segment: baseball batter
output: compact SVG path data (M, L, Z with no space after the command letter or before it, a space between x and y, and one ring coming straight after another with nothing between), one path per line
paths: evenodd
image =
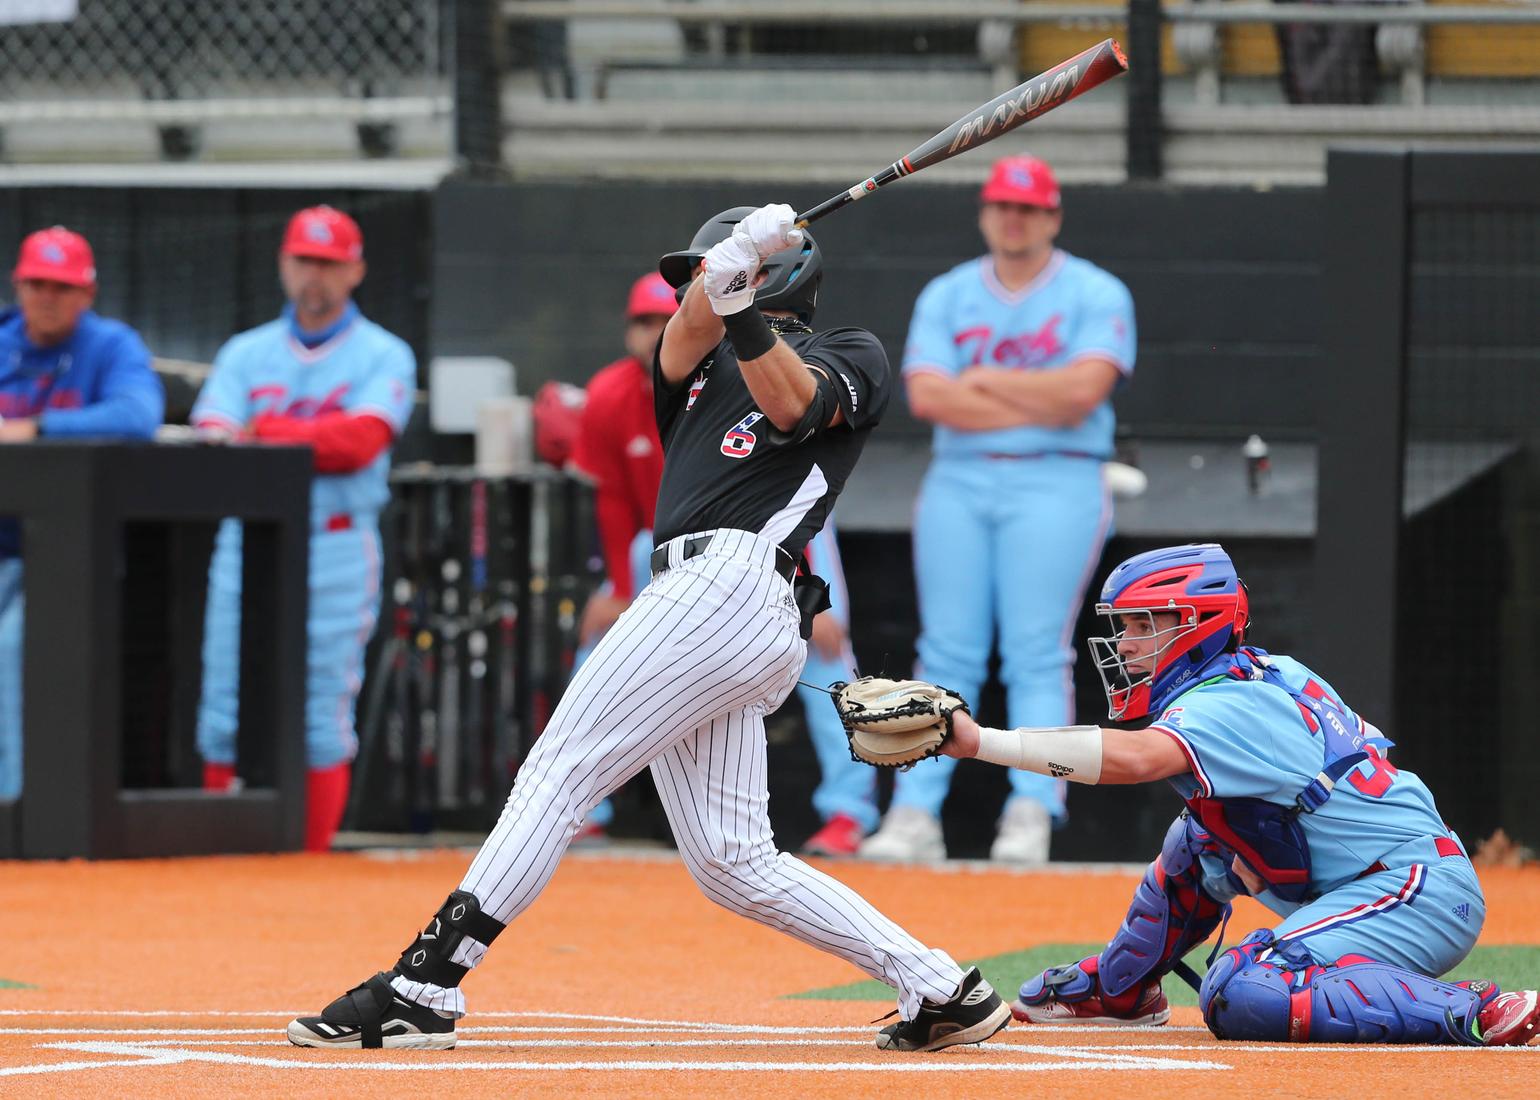
M645 563L653 548L652 526L664 458L653 409L653 389L649 359L667 320L677 309L675 289L655 272L636 281L627 298L625 341L628 355L600 370L589 382L571 462L594 480L596 514L607 577L585 608L575 669L585 661L593 646L650 579ZM874 828L878 819L874 774L852 758L843 727L825 694L802 684L796 690L820 767L821 781L812 798L823 825L803 846L804 853L836 857L854 855L862 837ZM831 608L815 618L802 680L815 685L851 679L854 662L849 643L848 597L832 517L808 543L804 555L810 572L829 581ZM601 840L614 812L607 798L590 812L573 843Z
M150 353L134 329L91 311L98 287L93 249L83 236L59 225L31 233L22 242L13 275L18 305L0 312L0 445L27 442L39 438L149 438L163 419L164 389L151 367ZM15 518L0 518L0 799L17 798L22 789L22 654L24 621L23 532Z
M1226 1040L1516 1045L1535 1037L1540 1010L1535 990L1502 993L1492 981L1436 981L1467 956L1486 917L1481 885L1458 837L1446 828L1424 781L1389 761L1393 743L1344 704L1332 686L1298 661L1244 644L1250 627L1248 594L1221 546L1205 544L1155 550L1129 558L1108 575L1096 611L1108 618L1113 634L1090 641L1114 722L1155 717L1148 729L1133 731L1088 726L1005 730L982 729L959 710L945 752L1086 783L1132 783L1167 779L1187 804L1139 887L1120 931L1099 955L1048 970L1023 984L1013 1010L1020 1019L1047 1024L1163 1024L1170 1013L1159 979L1173 970L1194 981L1182 958L1224 924L1236 895L1251 894L1281 918L1275 926L1254 931L1210 964L1199 989L1200 1008L1211 1031Z
M883 1049L925 1050L986 1039L1007 1022L1009 1010L974 968L965 972L943 952L927 948L846 887L776 849L768 820L763 717L788 695L805 660L803 622L819 605L817 584L796 577L796 560L833 505L888 400L889 372L881 345L864 329L810 330L821 273L821 255L788 206L730 209L701 226L689 250L664 257L659 268L672 283L689 286L657 349L654 364L655 408L666 460L657 505L652 580L602 640L575 677L519 774L503 814L459 885L389 971L370 978L314 1016L293 1020L287 1034L295 1044L325 1047L451 1047L465 1003L459 985L503 929L539 895L588 810L626 779L649 765L688 870L711 901L846 959L898 991L900 1020L878 1032Z
M1131 296L1118 278L1053 246L1062 224L1059 186L1046 162L1016 155L997 162L982 190L979 224L990 254L958 266L929 283L916 303L902 365L914 415L934 423L933 458L915 510L914 553L921 624L918 674L976 701L997 632L1010 723L1050 727L1073 720L1072 630L1110 528L1112 512L1100 468L1113 454L1114 415L1109 395L1134 370L1135 330ZM944 857L939 815L956 761L938 757L900 775L884 826L862 846L862 856L889 859ZM1050 819L1064 818L1064 785L1051 778L1016 771L991 855L997 859L1037 863L1047 859Z
M361 315L350 296L365 274L362 234L352 217L322 205L298 211L288 225L279 256L280 277L289 302L281 318L235 336L222 347L191 414L195 426L248 441L312 447L316 473L312 488L307 636L306 741L308 763L306 849L326 850L346 804L351 760L356 750L355 705L361 684L363 655L378 615L381 557L377 516L388 500L389 447L407 422L415 390L415 360L407 344ZM237 521L221 524L211 565L203 651L203 680L196 733L208 789L227 789L236 776L242 528Z

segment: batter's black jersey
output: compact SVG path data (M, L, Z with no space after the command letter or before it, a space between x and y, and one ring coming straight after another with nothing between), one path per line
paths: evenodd
M814 333L790 333L781 337L803 361L826 370L844 420L834 428L826 426L834 407L825 404L821 425L799 438L779 431L756 407L730 342L724 339L687 380L670 387L654 358L654 404L665 460L655 515L654 540L657 545L680 535L719 528L747 530L777 542L796 557L824 523L888 401L891 385L889 364L882 346L869 332L853 327Z

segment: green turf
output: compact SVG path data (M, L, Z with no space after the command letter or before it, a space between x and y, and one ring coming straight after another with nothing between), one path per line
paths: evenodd
M23 983L4 979L0 979L0 989L34 989L38 987Z
M1025 950L971 960L1002 996L1013 997L1023 981L1050 966L1064 964L1098 952L1105 944L1082 943L1078 944L1049 944ZM1477 946L1468 958L1448 976L1450 980L1477 978L1495 979L1505 989L1540 988L1540 946ZM891 1001L893 994L889 986L868 980L792 994L793 999ZM1179 1005L1197 1005L1196 994L1179 978L1168 974L1163 986L1171 1003ZM1203 973L1210 946L1206 945L1188 954L1186 961L1199 975Z

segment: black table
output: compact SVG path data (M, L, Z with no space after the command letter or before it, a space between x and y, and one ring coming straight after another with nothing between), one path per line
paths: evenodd
M0 446L0 514L22 518L26 608L24 650L24 781L20 800L0 803L0 856L105 858L300 849L305 811L304 689L311 457L308 448L48 442ZM194 789L122 790L124 635L124 531L130 522L206 526L232 515L245 522L239 761L244 790L214 795ZM175 583L202 587L207 573L191 570ZM197 678L197 668L178 668L176 676Z

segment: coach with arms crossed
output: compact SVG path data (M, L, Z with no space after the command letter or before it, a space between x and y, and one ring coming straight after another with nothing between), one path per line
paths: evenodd
M1111 502L1102 481L1102 464L1112 456L1114 417L1109 396L1134 365L1135 333L1132 301L1126 287L1111 274L1054 246L1063 221L1058 183L1047 163L1029 156L999 159L980 193L979 228L990 251L932 280L917 300L904 354L903 373L913 414L934 424L933 458L915 508L914 554L921 626L918 674L976 700L997 628L1011 725L1052 726L1073 721L1071 632L1112 522ZM956 761L938 757L899 775L888 816L860 853L876 859L938 859L944 857L940 813ZM1051 777L1015 771L990 857L1007 862L1040 863L1048 859L1050 822L1065 818L1064 784Z

